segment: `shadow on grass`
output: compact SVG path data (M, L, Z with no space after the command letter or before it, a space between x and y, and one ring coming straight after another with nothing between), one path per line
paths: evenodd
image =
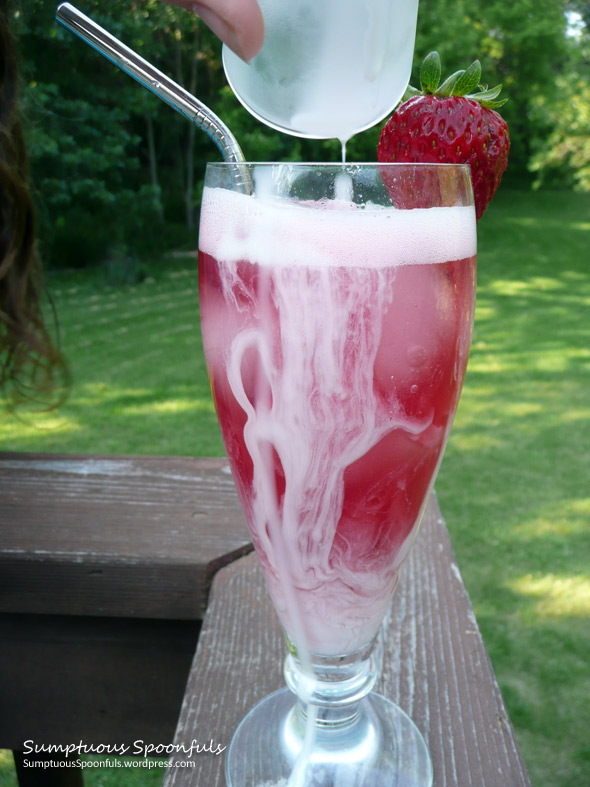
M39 451L81 453L186 455L223 456L223 448L214 408L208 387L177 386L160 389L128 389L112 383L80 385L59 413L32 413L24 411L13 415L0 424L0 443L2 450Z

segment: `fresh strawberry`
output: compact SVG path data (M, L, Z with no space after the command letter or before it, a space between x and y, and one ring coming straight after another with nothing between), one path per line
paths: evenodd
M500 183L502 175L506 168L510 144L507 124L495 110L507 101L497 99L502 85L489 90L480 85L481 65L477 59L468 69L456 72L440 85L441 65L438 52L431 52L424 61L420 73L421 91L410 87L406 93L407 98L396 110L382 130L377 149L377 157L380 162L466 163L470 164L477 219L479 220ZM388 188L396 201L408 207L427 207L429 177L427 171L415 176L416 180L408 198L408 183L402 183L405 193L402 197L401 180L388 182Z

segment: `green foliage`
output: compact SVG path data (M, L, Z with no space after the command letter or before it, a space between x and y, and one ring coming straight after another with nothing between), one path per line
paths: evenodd
M455 0L430 0L419 7L417 38L415 56L416 74L420 62L429 51L439 50L445 75L465 67L466 62L477 59L481 61L484 84L503 86L503 96L509 100L500 111L508 123L511 140L510 160L503 182L524 183L529 181L529 164L532 147L540 134L545 132L545 125L535 125L532 107L537 96L543 96L551 103L556 95L555 75L567 67L568 54L565 32L564 0L514 0L509 3L504 0Z
M40 0L29 0L13 14L22 61L22 99L33 185L39 206L41 248L46 266L70 267L90 264L105 257L111 247L123 244L141 255L160 246L164 221L178 222L178 214L187 217L187 234L193 230L195 206L192 191L195 162L215 156L215 150L206 136L191 134L190 124L54 21L55 6ZM156 1L120 2L105 7L99 0L87 0L85 12L176 79L194 90L202 85L205 101L211 101L220 87L220 65L212 47L219 43L194 15Z
M531 170L537 174L535 187L547 186L573 189L581 191L590 191L590 34L585 33L578 42L572 42L572 67L557 78L558 98L553 102L548 102L544 96L538 96L535 109L540 121L547 123L548 133L538 146L531 160Z
M20 0L12 14L22 58L22 99L33 181L40 217L39 239L46 267L77 267L99 262L123 247L139 257L168 247L171 241L186 249L194 244L205 163L220 156L209 138L54 21L55 5L41 0ZM583 20L590 21L589 0L429 0L419 7L414 84L418 84L419 63L430 50L440 52L444 74L455 72L478 58L486 85L502 84L508 101L501 111L510 126L511 154L503 184L526 185L535 176L537 185L562 185L590 189L588 138L590 63L588 27L582 24L577 36L566 36L566 10L577 10ZM227 87L220 59L221 44L195 15L156 0L120 0L106 5L102 0L86 0L83 10L212 107L230 125L249 160L340 160L339 142L304 140L274 132L250 116ZM346 146L350 161L374 161L379 127L359 135Z

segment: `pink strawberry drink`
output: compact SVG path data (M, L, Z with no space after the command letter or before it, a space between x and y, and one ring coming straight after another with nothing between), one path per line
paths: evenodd
M254 542L281 622L291 641L325 657L360 651L374 639L395 590L399 566L411 545L444 448L465 373L473 317L476 244L472 207L416 209L358 208L346 202L301 203L259 199L222 189L206 188L202 205L199 263L202 332L212 388L225 445Z

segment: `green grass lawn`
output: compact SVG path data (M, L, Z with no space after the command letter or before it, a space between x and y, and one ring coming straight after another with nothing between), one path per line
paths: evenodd
M84 787L161 787L165 772L165 760L132 758L120 758L121 768L108 767L112 758L93 756L95 757L84 756L85 766L83 772ZM11 751L2 750L0 754L0 787L17 787L16 777L14 773L14 763ZM51 770L47 769L45 774L51 774ZM77 741L69 741L66 743L74 743ZM53 759L60 759L55 755Z
M500 192L479 225L478 299L473 347L463 396L437 484L438 495L465 580L532 779L540 787L568 787L590 783L589 705L590 595L590 194ZM147 279L135 286L108 287L96 272L54 275L49 281L58 312L63 347L71 365L73 384L70 399L58 412L44 414L3 412L0 416L0 450L145 454L215 455L223 452L209 391L198 330L196 260L172 258L150 269ZM16 785L8 757L0 758L0 786Z
M436 488L467 586L534 784L550 787L590 784L589 704L590 600L590 241L590 196L561 193L500 193L479 226L478 301L472 354L462 400Z
M163 265L154 265L145 280L136 286L105 287L101 273L89 272L51 277L49 284L57 312L62 346L71 368L73 384L68 401L58 412L40 413L19 412L17 417L5 415L0 426L0 447L9 449L123 454L220 455L223 449L212 402L200 340L197 289L196 258L172 258Z

